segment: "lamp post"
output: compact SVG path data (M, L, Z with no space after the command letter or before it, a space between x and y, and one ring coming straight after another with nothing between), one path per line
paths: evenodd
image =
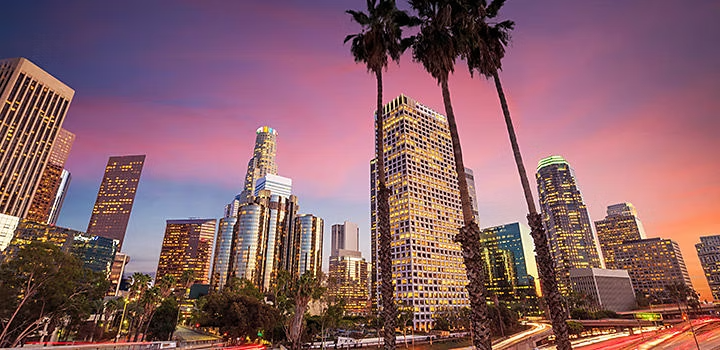
M115 338L115 343L117 343L118 342L121 335L122 327L123 329L123 324L125 317L127 306L128 303L127 300L123 299L124 301L123 313L122 314L119 326L118 327L118 331Z

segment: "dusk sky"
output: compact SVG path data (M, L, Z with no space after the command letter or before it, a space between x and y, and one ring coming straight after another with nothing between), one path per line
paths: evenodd
M257 126L268 125L278 130L278 174L293 178L293 191L299 198L301 213L313 213L325 219L325 270L330 243L330 226L347 219L360 224L362 250L369 261L369 162L373 155L373 116L376 94L374 77L353 61L343 37L360 29L344 11L363 8L366 1L28 1L3 3L0 29L0 58L24 56L77 91L63 126L78 136L66 166L73 178L58 225L85 231L108 157L114 155L148 154L123 249L133 258L128 271L152 272L156 269L166 219L222 216L224 207L241 189ZM574 170L592 220L601 220L608 205L628 201L634 204L649 236L678 240L695 288L707 299L711 298L694 246L702 235L720 234L720 20L720 1L553 1L509 0L501 15L517 23L501 74L525 162L532 177L538 160L554 153L566 158ZM480 220L483 227L525 220L526 209L494 86L484 79L471 79L463 62L458 62L450 84L466 165L475 171ZM440 88L407 53L385 73L385 101L403 93L444 114Z

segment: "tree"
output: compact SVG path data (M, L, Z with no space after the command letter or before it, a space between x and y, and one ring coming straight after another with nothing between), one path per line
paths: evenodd
M307 312L310 301L319 299L325 292L325 288L323 288L321 282L324 277L323 275L317 276L308 270L295 280L288 272L283 270L278 273L278 278L277 289L275 295L275 301L281 315L286 336L287 339L290 343L292 350L300 350L302 346L302 335L304 334L305 320L305 313Z
M463 21L461 54L467 61L471 74L475 71L484 77L493 78L501 105L515 161L517 167L529 212L527 217L534 242L542 290L549 310L558 349L562 350L571 349L566 321L567 315L562 303L562 297L558 291L555 273L555 262L551 256L546 233L542 223L541 215L537 212L511 118L508 106L498 73L502 69L501 65L514 23L508 20L497 22L495 20L505 0L492 0L488 5L486 0L465 0L467 12L467 20Z
M61 324L72 328L85 321L92 312L95 301L100 300L109 286L104 275L83 267L82 262L72 255L49 243L36 241L20 249L17 257L0 265L0 347L14 347L27 337L45 326L50 329Z
M378 255L381 283L381 313L384 324L384 349L395 349L395 324L396 312L394 302L394 289L392 281L392 252L390 232L389 209L389 197L390 191L386 186L384 151L383 90L382 71L387 68L388 57L397 62L409 42L402 38L403 27L415 25L416 21L405 12L397 9L395 1L391 0L367 0L367 12L350 10L346 11L362 28L360 33L348 35L344 40L345 44L351 40L351 52L356 62L365 64L368 71L375 74L377 85L377 94L375 119L376 123L376 166L378 189L376 194L377 216L376 236L379 241L378 248Z
M408 348L408 345L406 335L407 327L409 326L414 329L413 321L414 317L414 310L413 306L409 305L404 302L401 302L398 308L398 323L400 326L403 333L404 343L405 348Z
M163 299L162 303L160 305L155 311L154 315L148 324L146 331L148 340L152 341L169 339L176 327L177 315L179 311L178 303L174 297L170 296Z
M451 136L463 217L463 226L455 236L455 241L460 243L469 283L467 287L472 312L470 316L474 331L473 344L477 349L491 349L490 333L488 327L488 309L485 300L485 273L481 255L480 230L474 216L465 174L465 170L459 136L448 85L449 75L454 72L455 59L461 54L462 42L461 32L463 15L462 6L457 1L445 0L411 0L410 4L417 11L421 21L420 30L412 44L414 60L421 63L425 69L440 84Z

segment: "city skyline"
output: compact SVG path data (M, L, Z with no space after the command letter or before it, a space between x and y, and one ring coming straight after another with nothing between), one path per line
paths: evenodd
M65 14L51 2L29 12L23 4L13 4L0 28L8 32L35 16L45 19L40 25L0 40L0 58L24 56L77 91L64 126L78 137L66 167L74 175L58 225L83 230L87 225L107 157L114 154L148 154L148 162L127 233L125 249L133 258L127 270L151 272L158 258L165 219L195 216L220 218L229 193L239 193L247 163L246 151L253 145L245 133L265 124L280 130L278 163L282 164L282 173L293 178L304 206L325 219L325 260L329 254L329 225L349 220L360 224L360 250L369 258L369 210L367 162L372 158L374 82L363 67L355 65L341 39L356 30L343 10L363 6L361 2L321 2L301 7L288 2L271 5L218 4L214 6L150 4L141 12L85 3L82 12ZM649 237L664 237L679 242L695 287L708 299L710 295L693 247L700 237L720 233L720 224L715 220L720 206L720 186L714 176L720 169L712 154L720 143L714 135L720 106L714 97L720 81L714 62L720 61L720 49L706 44L719 30L717 4L699 4L688 10L679 4L660 2L653 5L629 4L620 14L612 4L532 3L520 1L507 3L503 14L519 23L502 72L527 166L550 154L561 154L574 166L592 221L602 220L607 205L630 201L638 207ZM471 79L462 66L449 81L467 165L475 171L481 228L524 220L526 211L504 131L497 99L489 83ZM442 112L441 93L432 79L406 53L399 67L391 63L386 79L384 103L403 92ZM234 36L246 26L260 25L257 35ZM271 27L294 31L285 42L279 36ZM140 23L132 30L122 29L124 23ZM672 28L666 26L668 13L675 19ZM102 26L89 18L105 18Z

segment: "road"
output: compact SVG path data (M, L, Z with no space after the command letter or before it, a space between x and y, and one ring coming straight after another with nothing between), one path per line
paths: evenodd
M589 345L574 347L577 349L590 350L603 349L612 350L635 349L641 350L652 349L697 349L690 327L689 323L683 323L671 328L662 330L657 332L645 333L641 335L637 334L594 343ZM702 319L700 320L693 320L693 324L699 345L701 350L708 349L717 349L720 345L720 319Z

